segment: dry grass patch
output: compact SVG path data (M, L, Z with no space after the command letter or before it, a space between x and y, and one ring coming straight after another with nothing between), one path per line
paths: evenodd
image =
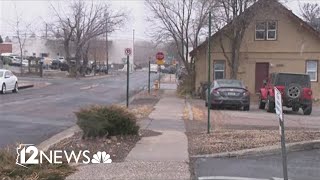
M136 106L129 110L132 113L138 118L136 119L142 119L148 117L150 113L154 110L153 104L149 104L151 105L140 105Z
M193 111L194 120L196 120L200 121L205 119L206 118L206 114L205 114L204 110L198 107L192 106L192 113Z
M67 164L52 164L46 163L39 165L32 165L26 166L29 168L26 168L19 166L15 164L16 160L16 155L13 150L6 149L2 149L1 151L0 149L0 179L12 179L35 180L50 180L48 179L55 180L61 180L63 179L75 171L75 169Z
M187 134L189 142L189 151L190 155L209 154L234 151L254 148L267 146L276 145L280 143L280 139L279 130L217 130L208 135L205 131L197 132L188 132ZM303 141L319 139L320 137L320 131L305 131L291 130L287 130L285 134L287 143L290 143Z

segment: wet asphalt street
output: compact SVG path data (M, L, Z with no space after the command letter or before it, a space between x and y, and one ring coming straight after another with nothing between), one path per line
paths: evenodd
M42 88L34 88L22 90L17 94L8 93L4 95L0 95L0 148L17 143L37 144L58 133L76 124L76 118L74 114L79 108L94 104L103 104L107 105L124 102L126 97L126 75L123 73L115 76L95 79L83 79L79 80L73 79L52 79L44 80L52 84ZM148 77L147 72L136 72L130 75L130 94L132 95L143 88L147 87ZM27 78L20 78L26 80L34 80L39 81L39 79ZM157 78L157 75L153 74L152 79Z

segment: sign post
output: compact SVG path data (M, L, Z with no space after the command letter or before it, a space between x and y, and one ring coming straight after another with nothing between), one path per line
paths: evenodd
M160 75L161 72L161 65L165 64L164 63L164 53L162 52L158 52L156 55L157 62L158 66L159 76L159 90L160 88L161 73Z
M209 27L208 44L208 83L207 81L208 85L207 87L208 89L208 95L207 93L208 98L207 101L208 107L207 112L208 110L207 125L207 132L209 135L211 126L210 124L211 116L210 118L211 102L211 79L210 81L211 67L210 69L211 65L211 45L210 41L211 31L211 10L209 13Z
M281 93L275 86L274 88L275 96L275 100L276 114L278 115L280 126L281 144L282 156L283 170L283 174L284 180L288 180L287 165L287 158L285 142L285 137L284 122L283 111L282 102L282 98Z
M150 67L151 69L150 65L150 61L149 59L148 73L148 92L150 95Z
M126 106L128 109L129 105L129 67L130 65L129 60L129 56L130 56L132 52L131 48L127 48L125 49L125 53L127 56L127 80L126 95Z

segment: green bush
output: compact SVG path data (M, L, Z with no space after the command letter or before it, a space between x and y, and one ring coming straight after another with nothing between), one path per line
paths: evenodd
M88 108L84 108L79 111L75 113L77 117L77 122L78 126L84 131L83 137L100 137L104 136L127 135L137 135L138 133L139 127L136 123L136 119L135 115L131 113L126 109L119 106L113 106L92 106Z

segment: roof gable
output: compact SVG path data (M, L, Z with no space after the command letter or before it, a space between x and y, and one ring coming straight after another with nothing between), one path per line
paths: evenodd
M288 9L277 0L259 0L259 1L255 3L244 11L243 14L252 12L253 11L262 10L258 8L265 7L267 6L265 5L272 5L276 7L278 11L280 11L299 24L310 32L320 39L320 32L316 30L310 25L306 22L304 21L296 15L290 10ZM230 22L221 29L212 35L210 37L210 41L211 41L224 31L225 31L231 26L229 25L233 22ZM204 46L208 43L208 39L206 39L206 40L190 52L190 55L193 56L200 48Z

